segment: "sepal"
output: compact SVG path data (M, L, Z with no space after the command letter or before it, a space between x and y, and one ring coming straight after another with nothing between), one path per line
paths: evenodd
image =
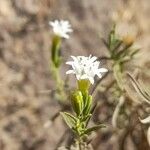
M73 109L77 115L78 117L80 115L83 109L83 97L81 91L77 90L78 91L74 91L71 95L71 101L73 108Z

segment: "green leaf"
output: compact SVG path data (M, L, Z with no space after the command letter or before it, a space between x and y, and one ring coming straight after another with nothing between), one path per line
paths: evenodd
M87 115L80 121L85 122L91 118L92 114L89 114Z
M131 46L134 44L129 44L131 45L125 45L116 55L117 59L120 59L125 57L126 56L130 56L131 51L132 53Z
M140 49L136 49L134 50L130 53L130 56L132 57L138 53Z
M69 127L70 128L72 129L76 124L77 120L78 119L69 113L65 112L60 112L61 115L66 123Z
M124 57L128 54L128 49L123 49L119 51L116 55L116 59L118 60Z
M117 51L120 47L122 45L122 41L118 39L119 40L116 40L114 47L112 51Z
M106 40L102 38L102 41L108 50L109 50L109 45Z
M97 103L93 105L95 106L91 107L90 114L89 113L90 117L88 118L87 119L85 122L86 122L86 126L87 126L92 116L92 115L94 112L96 108L99 104L100 103L95 102Z
M125 63L131 60L134 56L134 54L135 56L137 52L138 54L139 49L134 50L128 49L127 54L123 56L122 55L119 61L122 63Z
M113 56L117 47L119 48L121 44L120 42L121 42L120 38L119 40L116 34L116 30L115 32L116 28L116 25L114 24L110 32L108 40L109 42L109 50L112 54Z
M82 91L83 99L83 106L84 108L83 109L87 106L89 94L88 95L88 91L84 91L83 93Z
M83 113L84 115L88 115L90 113L92 104L92 97L93 96L89 95L87 101L87 103L83 111Z
M105 128L107 126L103 124L98 124L100 125L96 125L92 127L85 130L84 133L84 134L88 134L101 128Z

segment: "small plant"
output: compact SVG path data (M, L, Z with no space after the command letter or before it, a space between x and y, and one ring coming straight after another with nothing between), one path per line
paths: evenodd
M114 76L121 91L125 90L124 89L123 84L123 77L124 65L128 62L132 60L135 55L139 50L139 48L135 48L134 45L134 39L129 35L122 37L116 34L116 28L115 24L109 34L107 41L104 39L102 39L109 53L109 56L106 58L112 61L113 65L112 67L113 69Z
M89 141L91 141L90 136L91 132L95 131L101 128L105 127L105 125L100 123L93 125L89 125L91 117L94 117L94 111L96 107L97 111L101 106L97 107L97 101L93 101L93 98L99 84L108 74L108 70L104 68L99 68L99 66L101 59L106 59L110 65L109 74L112 73L111 80L110 84L106 83L103 87L99 88L100 92L106 96L106 100L110 100L111 106L109 107L115 107L113 112L112 119L112 131L116 131L121 138L119 140L119 149L123 150L125 146L125 141L130 133L133 137L132 131L136 126L136 121L132 121L132 117L137 120L139 119L135 115L139 106L131 100L133 100L132 96L129 97L126 85L126 64L132 61L133 57L136 55L140 48L136 48L134 44L134 39L129 35L121 37L116 32L116 26L114 25L108 36L107 40L102 39L108 51L108 55L103 57L103 56L98 58L94 56L90 55L89 57L81 56L70 56L74 60L66 62L66 64L71 66L72 69L67 71L66 74L75 74L77 81L77 85L74 90L70 90L69 86L66 87L63 81L60 76L59 70L62 62L61 51L61 46L62 38L68 39L69 37L68 33L72 32L71 26L68 21L56 21L58 20L49 23L53 27L54 35L52 40L51 55L51 69L54 78L56 82L57 93L55 93L56 98L61 102L61 115L68 126L74 134L74 144L70 143L67 145L71 145L69 149L74 150L87 150L91 146ZM149 94L142 90L137 82L131 77L134 86L139 93L145 100L145 102L149 103ZM149 116L145 119L140 119L142 123L149 123ZM101 79L99 79L94 86L95 76L97 76ZM147 134L148 142L149 140L150 128L148 128ZM122 129L122 134L120 134L118 127ZM62 143L64 135L59 142ZM141 107L139 111L143 111ZM72 108L73 112L71 111L70 107ZM67 100L69 97L69 103ZM57 113L56 116L57 117L59 113ZM57 148L60 146L58 144ZM66 148L62 147L64 149L66 150Z
M71 26L68 21L60 20L62 21L55 20L54 22L50 21L49 24L52 26L54 34L52 41L51 52L51 59L50 63L51 69L53 76L56 81L56 86L58 94L58 98L59 102L64 102L66 99L66 95L64 91L64 84L62 79L61 79L59 71L61 63L62 63L62 58L60 54L61 54L61 48L62 38L68 39L69 37L68 33L74 32L73 31L71 27Z
M56 67L54 68L59 68L61 64L61 56L60 56L61 42L62 38L64 38L68 39L69 37L68 33L73 32L72 28L71 27L71 26L68 21L61 20L61 21L56 20L53 22L50 21L49 23L53 28L54 36L52 40L51 55L52 64Z
M95 108L96 107L92 105L93 103L92 95L90 95L89 90L91 85L94 84L94 78L96 74L100 79L102 77L102 73L108 72L107 71L107 69L103 68L99 68L99 61L96 61L98 57L93 56L92 58L91 54L89 57L81 56L71 56L73 60L74 61L69 61L65 64L71 65L72 69L72 70L67 71L66 74L75 74L77 79L77 84L78 84L77 88L73 91L71 91L70 99L72 108L73 108L74 114L71 114L67 112L61 112L61 114L70 129L74 132L76 141L74 146L80 150L82 150L86 149L87 145L86 140L87 142L88 136L92 131L96 131L100 128L105 127L105 125L101 124L96 125L92 127L88 127L88 124L93 114Z
M108 36L107 40L103 39L102 39L109 53L107 57L103 57L105 58L112 64L111 66L114 79L114 83L113 84L114 86L110 85L113 87L113 91L116 93L112 93L116 100L117 98L118 100L118 104L117 104L113 114L112 121L113 126L116 127L117 127L117 122L119 114L125 102L127 93L125 87L126 84L124 83L126 82L125 77L125 67L126 63L130 62L137 53L138 53L139 49L140 48L135 48L134 43L134 39L128 35L121 37L116 33L116 26L114 25Z

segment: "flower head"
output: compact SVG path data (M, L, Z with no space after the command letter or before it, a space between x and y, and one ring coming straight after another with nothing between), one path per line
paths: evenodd
M76 56L78 57L72 56L71 56L73 60L74 61L69 61L65 63L72 66L72 70L67 71L66 74L75 74L78 81L79 80L84 80L86 79L90 81L92 85L94 82L94 78L96 74L100 79L102 77L102 73L107 72L108 70L104 68L99 68L99 66L100 62L95 60L97 60L97 57L93 56L90 55L89 57L81 56Z
M71 26L68 21L62 20L58 21L58 20L53 21L55 22L50 21L49 24L50 25L53 27L53 32L57 35L64 38L68 39L69 37L70 36L66 33L72 32L73 32L73 31L71 27Z

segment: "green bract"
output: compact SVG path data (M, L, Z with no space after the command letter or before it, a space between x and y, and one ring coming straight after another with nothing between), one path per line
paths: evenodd
M81 91L77 90L78 91L74 91L71 95L71 101L73 109L76 113L78 117L80 115L83 109L83 97Z

